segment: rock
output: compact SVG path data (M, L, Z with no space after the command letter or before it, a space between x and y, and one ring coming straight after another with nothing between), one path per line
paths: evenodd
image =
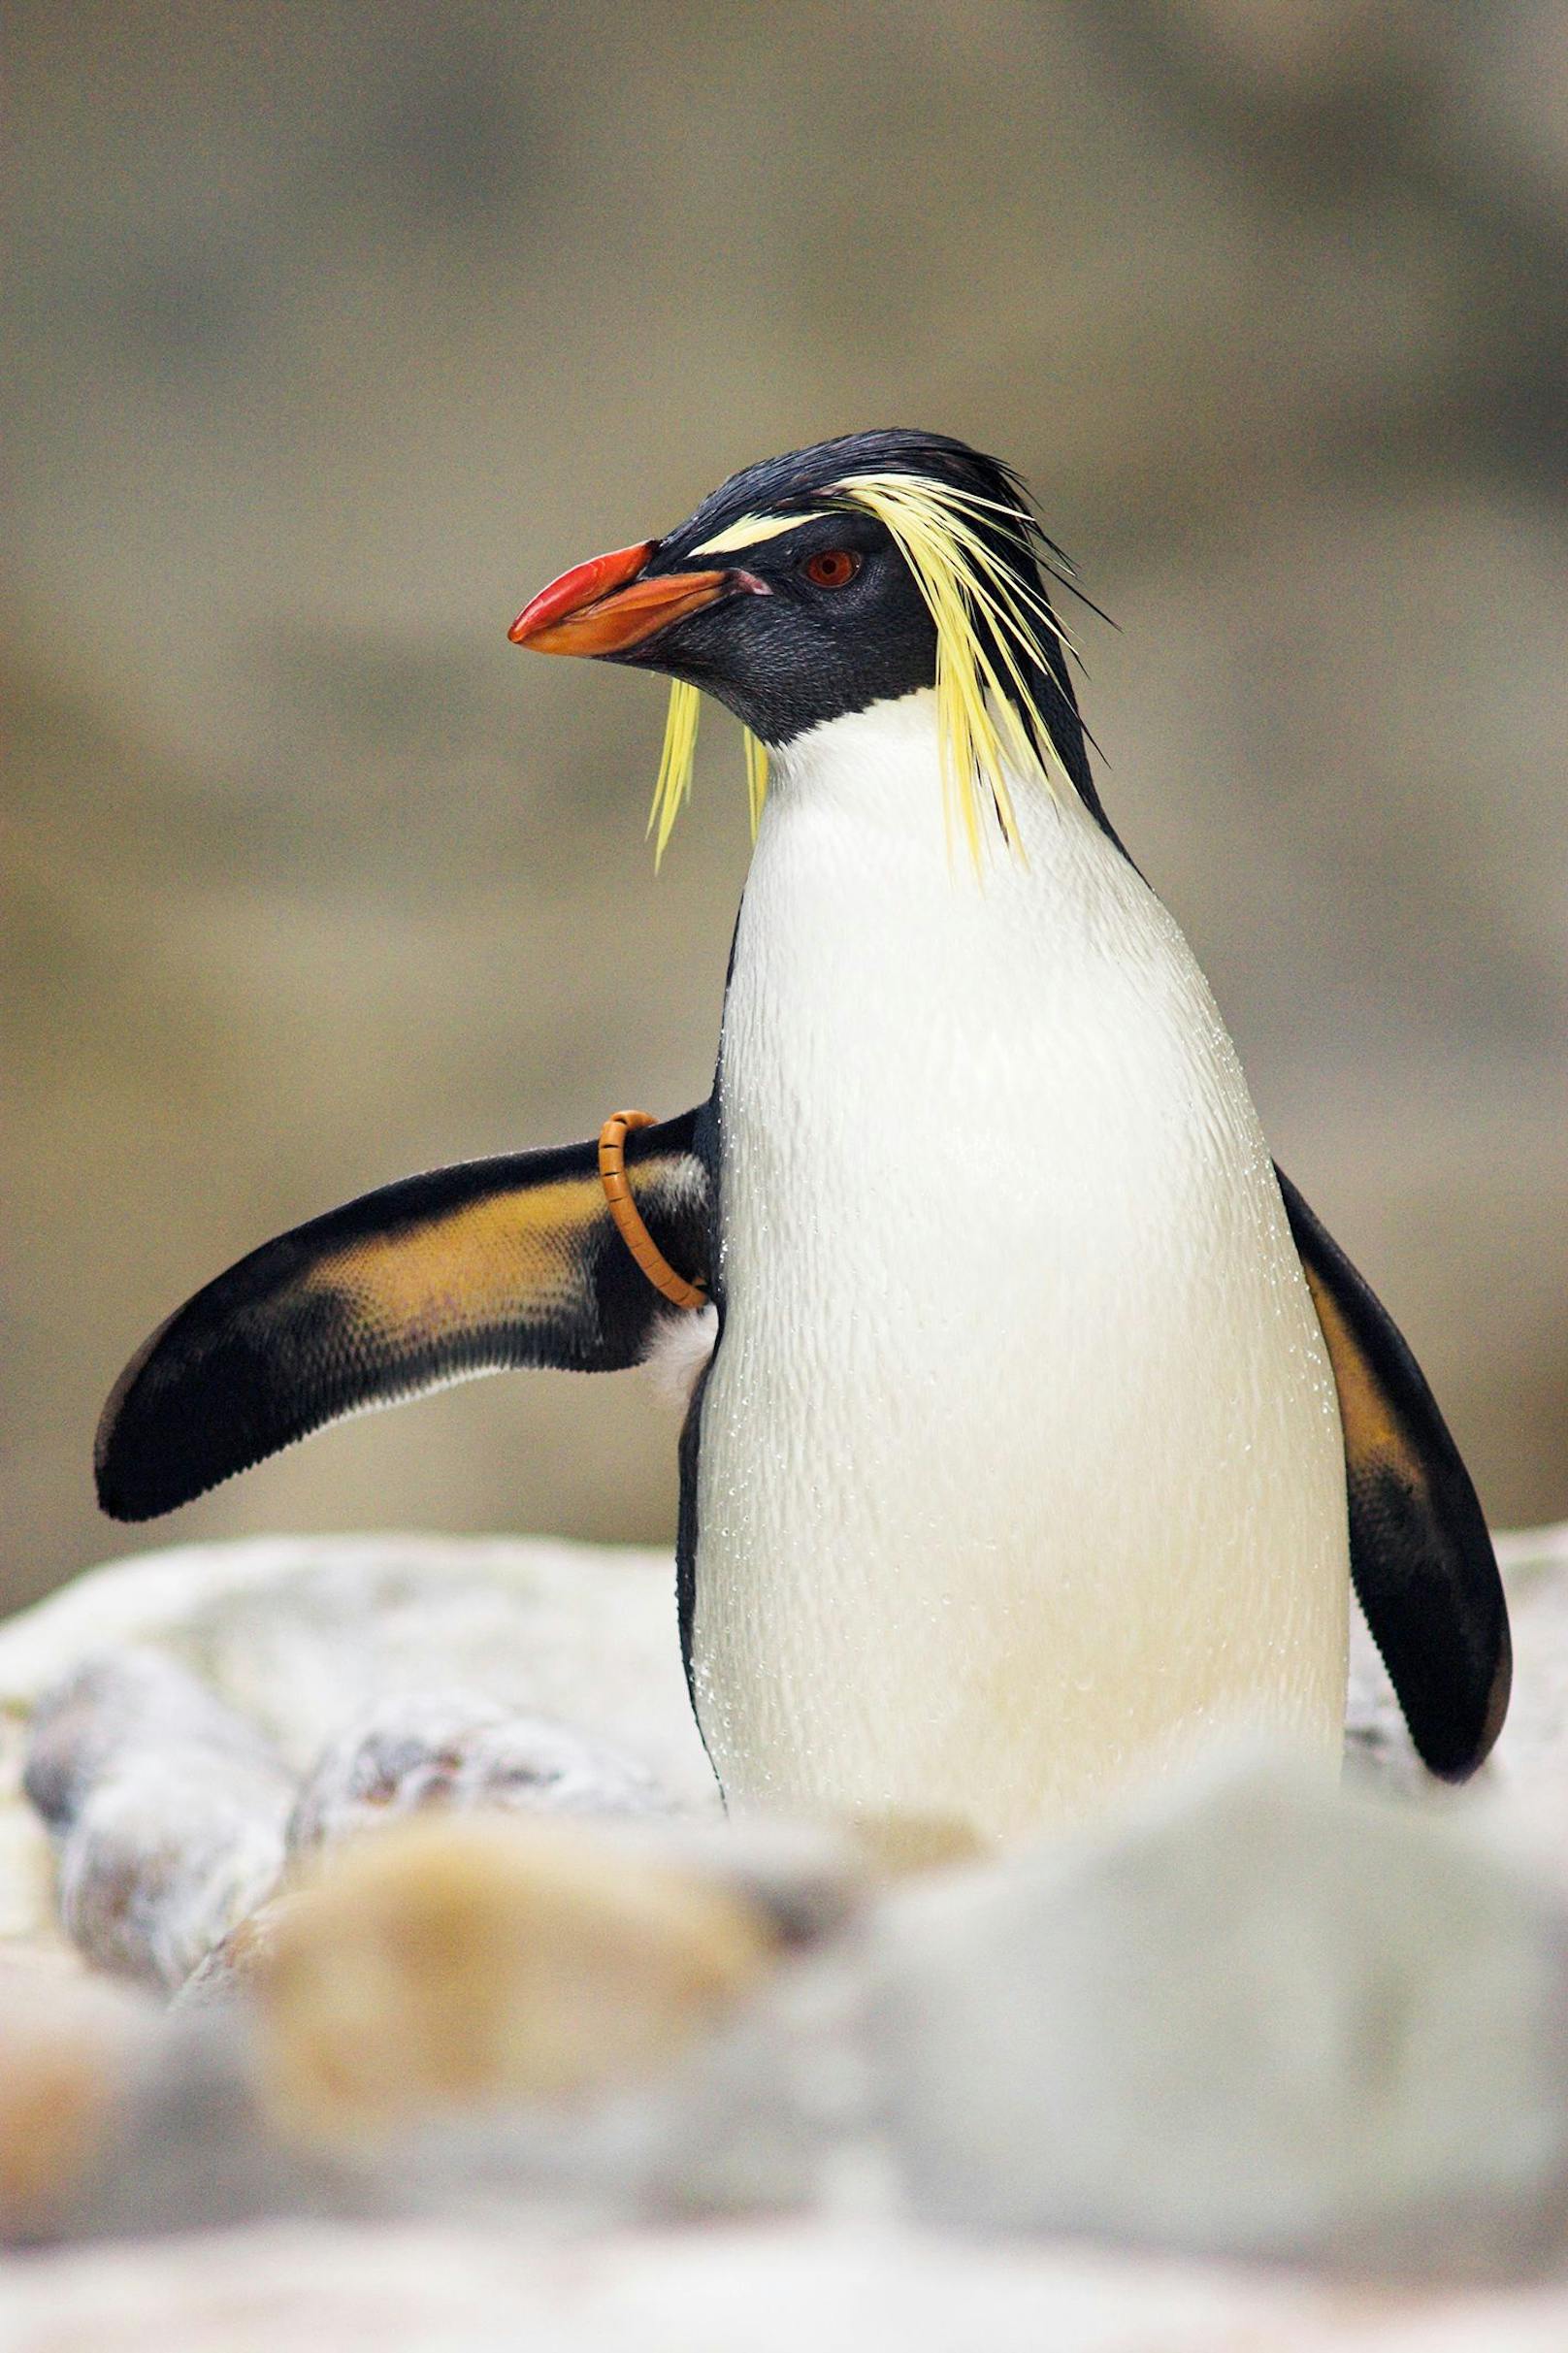
M511 2345L550 2353L859 2353L881 2341L908 2353L1558 2353L1568 2338L1568 2288L1450 2298L1423 2292L1357 2294L1290 2276L1068 2246L983 2246L880 2222L803 2220L752 2226L624 2229L542 2237L514 2222L292 2225L33 2255L5 2284L3 2353L143 2353L162 2345L186 2353L289 2353L318 2345L339 2353L478 2353Z
M86 1661L132 1648L159 1652L256 1728L295 1775L307 1773L350 1719L366 1716L394 1695L459 1685L507 1714L539 1717L577 1730L590 1748L602 1741L690 1814L718 1816L718 1793L689 1708L674 1629L672 1566L662 1554L549 1542L393 1537L278 1539L178 1548L108 1563L0 1627L0 1938L59 1939L51 1854L41 1820L21 1799L20 1779L32 1717L43 1696Z
M264 2088L288 2130L345 2142L371 2138L443 2106L561 2101L654 2075L699 2035L719 2023L769 1968L775 1944L764 1916L694 1871L681 1871L586 1830L513 1818L429 1815L345 1846L324 1860L318 1876L279 1907L251 1972Z
M748 1815L738 1819L627 1822L606 1826L617 1846L631 1855L701 1879L758 1914L781 1946L806 1946L834 1935L853 1918L872 1893L871 1859L851 1833L782 1817Z
M1497 1551L1509 1600L1516 1662L1514 1687L1509 1716L1492 1760L1491 1777L1509 1798L1551 1807L1561 1822L1568 1812L1568 1524L1497 1537Z
M408 2208L397 2185L356 2149L306 2141L281 2132L260 2093L257 2058L248 2019L233 2010L194 2014L182 2009L158 2016L86 2159L75 2169L68 2197L55 2202L51 2235L64 2239L136 2238L226 2229L238 2224L293 2217L316 2220L388 2215Z
M1290 1767L1229 1767L1101 1846L1031 1853L928 1887L890 1906L880 1932L869 2031L898 2159L914 2208L931 2219L990 2228L1080 2232L1141 2244L1401 2271L1505 2271L1560 2250L1568 2190L1568 1924L1549 1896L1437 1817L1324 1791Z
M436 1690L389 1694L330 1743L303 1783L288 1827L289 1849L300 1854L426 1808L489 1809L540 1814L637 1815L669 1812L670 1804L645 1767L607 1743L538 1716L509 1714L500 1703L475 1693Z
M871 1886L857 1849L844 1841L789 1823L662 1821L553 1827L552 1861L570 1858L571 1872L533 1888L534 1919L519 1936L514 1888L497 1881L496 1850L469 1846L467 1832L506 1831L506 1816L423 1816L430 1831L451 1830L482 1888L436 1888L437 1936L413 1940L403 1910L431 1911L430 1857L397 1857L397 1901L381 1923L336 1884L343 1848L324 1859L337 1903L384 1944L380 2009L361 2013L375 2042L369 2058L312 2015L306 2022L310 2078L332 2070L331 2098L300 2101L288 2084L300 2028L280 1975L301 1933L328 1993L351 1992L334 1918L306 1917L307 1892L264 1906L207 1961L178 1997L177 2013L223 2011L258 2036L264 2104L283 2140L376 2161L375 2180L399 2208L468 2214L489 2202L606 2216L784 2209L812 2204L867 2120L857 1931ZM682 1938L703 1919L745 1920L747 1966L716 1990L680 1982L690 1961L662 1926L653 1947L624 1899L651 1878L683 1902ZM554 2084L527 2042L535 2034L595 2043L595 2061L572 2089ZM630 1926L643 1939L635 2000L604 1983ZM619 1919L572 1918L604 1883L617 1889ZM593 1937L596 1968L575 1967L569 1938ZM617 2011L614 2038L600 2035L594 2007L609 1999ZM502 1846L508 1878L535 1849ZM389 2097L370 2077L378 2070L396 2083ZM629 2051L631 2035L641 2035L647 2056ZM700 1957L713 1966L710 1925Z
M154 1652L132 1649L83 1662L44 1696L33 1721L23 1775L24 1788L57 1843L57 1899L63 1925L88 1959L105 1970L170 1991L273 1890L283 1863L283 1832L294 1789L281 1762L251 1726L218 1702L190 1674Z
M127 2101L134 2073L153 2037L155 2011L128 1991L45 1957L10 1955L0 1962L0 2243L45 2239L58 2231L114 2132L115 2117Z
M826 1931L843 1917L844 1890L781 1840L738 1876L691 1824L666 1851L653 1832L599 1831L570 1842L576 1886L564 1904L557 1884L524 1939L499 1911L491 1853L479 1901L441 1890L434 1938L409 1938L407 1915L382 1920L378 2006L361 2017L370 2048L338 2033L310 1988L305 2006L285 1976L302 1934L314 1977L352 2001L358 1982L330 1921L308 1917L309 1890L274 1900L208 1959L178 1999L109 2156L63 2226L79 2234L163 2229L302 2211L568 2214L600 2220L796 2209L820 2202L867 2125L857 1940ZM693 1990L671 1971L667 1920L650 1963L645 1940L636 1999L605 1988L606 1959L625 1939L625 1890L656 1873L685 1902L695 1891L742 1908L757 1972ZM590 1881L590 1865L621 1890L621 1927L595 1927L596 1970L572 1970L560 1926ZM595 2006L609 1998L616 2009L615 2035L567 2087L541 2067L534 2042L595 2035ZM421 1826L435 1837L508 1827L433 1814ZM351 1898L336 1881L351 1850L338 1850L322 1867L340 1905ZM384 1860L407 1834L394 1829L376 1842ZM419 1896L430 1923L429 1866L421 1863ZM399 1860L399 1903L407 1906L408 1856ZM355 1920L376 1933L376 1907Z
M600 1817L590 1853L626 1855L640 1869L649 1866L698 1879L753 1914L780 1949L809 1946L841 1931L865 1905L874 1886L858 1845L820 1826L753 1818L741 1824L657 1816L646 1819ZM178 2003L193 2009L230 1998L247 1998L258 1975L270 1968L280 1926L290 1913L292 1899L285 1894L247 1916L207 1957L179 1992Z
M677 1805L716 1814L718 1792L689 1709L675 1630L672 1562L664 1553L548 1541L376 1536L267 1539L173 1549L106 1564L0 1628L0 1723L16 1730L46 1691L84 1659L133 1645L157 1650L194 1673L217 1698L253 1723L297 1776L310 1772L327 1745L392 1695L462 1688L516 1716L534 1716L611 1745L643 1767Z
M31 1784L68 1852L109 1790L136 1799L97 1835L105 1952L138 1916L132 1946L167 1984L216 1925L176 1933L178 1870L160 1871L147 1821L256 1778L274 1809L305 1773L295 1830L308 1883L251 1909L200 1962L173 2014L98 2058L66 2020L0 2043L0 2185L13 2234L139 2234L313 2215L323 2246L350 2243L339 2217L376 2216L384 2244L426 2243L496 2248L532 2224L575 2233L607 2263L660 2216L701 2217L680 2344L702 2344L691 2316L723 2313L726 2344L832 2326L769 2304L759 2239L738 2239L713 2217L885 2211L896 2194L925 2222L1081 2231L1384 2271L1506 2270L1555 2251L1567 2198L1563 1928L1552 1879L1518 1872L1500 1851L1522 1823L1568 1893L1568 1540L1555 1531L1502 1545L1518 1633L1517 1701L1483 1800L1435 1792L1417 1769L1369 1652L1353 1684L1351 1744L1384 1783L1421 1795L1422 1807L1345 1806L1269 1775L1222 1782L1094 1846L977 1861L941 1822L847 1823L836 1833L720 1814L683 1693L665 1562L556 1547L390 1539L196 1548L102 1572L0 1632L0 2030L12 1982L87 1983L40 1924L39 1828L11 1806L27 1716L66 1678L32 1732ZM1137 2283L1192 2281L1192 2344L1249 2343L1380 2342L1386 2315L1292 2284L1039 2249L1016 2249L1018 2342L1121 2346L1169 2312ZM1008 2343L1008 2299L982 2330L949 2275L983 2297L991 2260L920 2230L865 2240L856 2341L906 2304L906 2341ZM1388 2308L1494 2352L1539 2309L1565 2341L1557 2305L1409 2296ZM737 2321L719 2293L726 2245L739 2246L761 2301ZM779 2220L770 2240L833 2257L844 2237ZM180 1868L217 1885L215 1846L180 1834ZM115 1852L155 1900L114 1904Z

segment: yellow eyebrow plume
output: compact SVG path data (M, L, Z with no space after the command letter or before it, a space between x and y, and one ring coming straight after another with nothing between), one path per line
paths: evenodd
M678 680L671 683L665 735L646 833L655 840L655 865L657 872L680 810L690 797L701 708L700 689ZM743 753L752 837L754 841L768 789L768 749L749 729L743 731Z
M793 530L813 518L809 510L781 516L745 515L691 551L693 557L737 551Z
M1041 630L1067 642L1048 605L1027 589L988 543L965 509L993 510L1028 531L1028 514L927 477L900 473L844 477L833 496L880 520L901 552L934 623L937 637L935 698L944 796L950 833L956 812L977 869L982 860L984 800L989 800L1004 840L1020 859L1025 854L1006 774L1005 742L1024 770L1036 772L1054 793L1060 765L1029 676L1045 663ZM1005 684L980 634L986 626L1006 675Z

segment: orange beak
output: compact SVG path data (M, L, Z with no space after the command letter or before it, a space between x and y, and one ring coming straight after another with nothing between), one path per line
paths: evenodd
M724 593L731 576L722 571L680 572L641 580L637 576L658 546L653 540L593 558L560 575L527 605L508 630L509 641L547 653L597 657L632 649L678 619L711 605Z

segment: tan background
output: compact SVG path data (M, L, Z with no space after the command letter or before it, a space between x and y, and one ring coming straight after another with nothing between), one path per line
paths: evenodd
M851 426L916 422L969 436L1018 462L1121 633L1082 625L1106 802L1206 961L1281 1156L1406 1324L1499 1520L1568 1510L1568 1245L1565 343L1568 315L1568 30L1551 1L1412 12L1348 0L1128 0L1125 6L123 6L22 2L12 13L14 584L7 601L4 1602L38 1591L121 1541L90 1504L87 1445L101 1393L151 1321L268 1232L410 1168L584 1132L628 1098L668 1112L704 1093L745 837L735 731L711 717L696 804L656 886L640 834L663 706L654 682L515 654L503 631L522 598L567 562L670 525L735 465ZM658 1537L672 1525L673 1428L636 1377L593 1386L562 1376L497 1381L347 1426L143 1533L144 1542L271 1528L418 1524Z

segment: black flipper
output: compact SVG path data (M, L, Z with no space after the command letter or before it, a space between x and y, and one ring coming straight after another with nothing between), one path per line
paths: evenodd
M1501 1729L1509 1701L1512 1658L1506 1603L1489 1535L1473 1486L1418 1363L1385 1309L1284 1173L1277 1170L1287 1214L1325 1340L1335 1380L1345 1439L1352 1567L1356 1590L1423 1763L1443 1780L1462 1781L1483 1762Z
M641 1360L667 1309L611 1223L598 1173L595 1142L457 1165L385 1186L260 1247L198 1292L145 1343L116 1384L100 1422L95 1456L99 1502L113 1518L137 1521L167 1512L327 1423L366 1408L412 1396L480 1372L526 1366L614 1371ZM707 1281L709 1180L692 1145L699 1112L628 1134L624 1160L635 1201L661 1251L688 1279Z

